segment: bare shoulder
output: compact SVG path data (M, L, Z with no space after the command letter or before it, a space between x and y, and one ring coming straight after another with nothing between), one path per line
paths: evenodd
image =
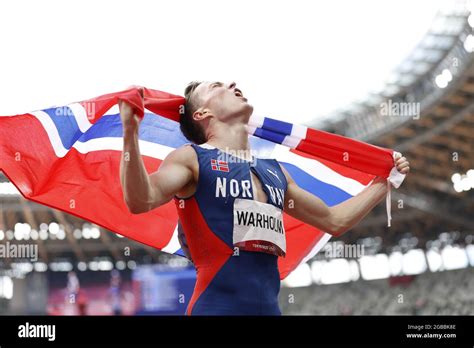
M190 165L194 162L197 161L197 157L196 153L190 144L186 144L172 151L167 155L166 160L168 162L172 162L177 164Z
M169 153L165 160L164 164L171 164L183 166L190 169L194 173L196 173L198 166L198 160L197 155L195 151L190 144L186 144L176 149Z
M166 160L169 160L181 167L186 168L189 172L192 178L177 194L178 197L187 197L191 196L195 192L199 174L199 170L198 157L195 151L190 144L187 144L182 146L171 152L168 156Z

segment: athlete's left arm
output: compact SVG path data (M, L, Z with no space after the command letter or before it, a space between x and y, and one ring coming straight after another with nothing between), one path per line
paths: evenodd
M339 236L343 234L353 227L365 217L387 194L387 184L384 178L377 177L370 185L357 195L335 206L329 207L320 199L316 196L306 191L298 186L282 165L281 167L288 181L288 187L285 196L285 212L297 219L335 236ZM395 162L396 167L399 172L406 174L409 172L409 163L405 157L398 157Z

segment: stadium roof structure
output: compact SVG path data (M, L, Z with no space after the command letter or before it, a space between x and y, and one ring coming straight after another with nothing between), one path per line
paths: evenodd
M410 162L411 172L400 189L392 191L392 228L387 228L385 208L381 205L353 230L342 238L346 241L377 235L383 238L382 249L400 245L403 236L416 236L418 246L423 248L428 241L435 240L444 232L450 233L449 243L471 241L474 230L473 216L474 210L474 170L474 130L474 15L464 6L465 2L458 2L459 6L441 11L437 16L432 27L410 56L396 69L384 89L362 101L334 114L324 125L325 130L365 141L377 145L394 149L404 154Z

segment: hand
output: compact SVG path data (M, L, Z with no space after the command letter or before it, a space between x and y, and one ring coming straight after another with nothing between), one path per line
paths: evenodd
M122 100L119 100L118 105L119 105L120 115L122 123L124 130L129 129L138 129L139 125L141 121L141 118L135 114L135 112L132 106L128 103Z
M396 168L400 173L404 174L408 174L408 173L410 170L409 163L405 157L404 157L400 154L396 154L395 157L395 164Z

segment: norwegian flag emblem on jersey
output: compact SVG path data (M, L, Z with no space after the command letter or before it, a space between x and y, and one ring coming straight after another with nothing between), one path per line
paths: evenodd
M228 162L220 160L212 159L211 160L211 169L215 171L229 172L229 169Z

